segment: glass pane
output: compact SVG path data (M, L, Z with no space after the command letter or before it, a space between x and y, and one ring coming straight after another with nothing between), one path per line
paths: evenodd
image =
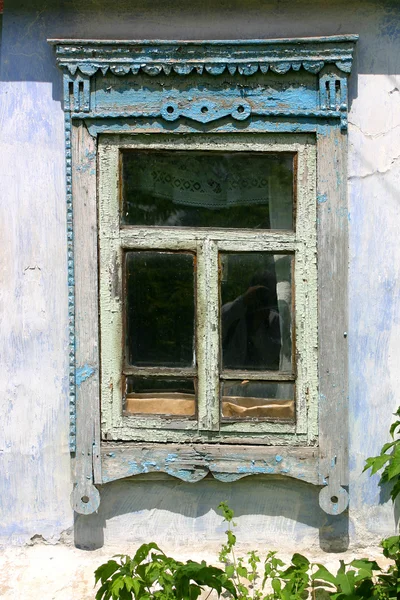
M125 401L125 410L130 413L135 414L150 414L184 416L195 416L195 388L193 379L163 378L165 377L143 377L129 376L126 378L127 384L127 393Z
M270 229L293 229L293 154L285 153L276 154L266 153L234 152L229 153L182 151L127 151L122 153L123 202L121 220L126 225L241 228Z
M222 367L232 369L271 370L292 371L292 255L274 255L270 253L234 253L236 254L220 254L221 271Z
M255 381L243 380L245 381L235 381L231 380L221 382L222 407L222 416L229 418L267 418L276 419L293 420L295 415L294 410L295 406L294 397L294 384L289 382L277 382Z
M128 364L147 366L194 366L194 254L182 253L139 251L126 253L126 360Z

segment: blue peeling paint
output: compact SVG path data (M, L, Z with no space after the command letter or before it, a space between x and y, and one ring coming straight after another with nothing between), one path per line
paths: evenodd
M178 458L178 454L173 453L169 453L166 458L166 462L173 462Z
M252 465L248 466L240 466L237 468L237 472L243 474L269 474L274 472L274 468L272 467L264 467Z
M327 194L318 194L317 196L317 200L318 204L322 204L327 202L328 199Z
M276 455L275 460L278 463L282 462L283 458L282 456L278 455Z
M78 387L95 373L96 369L91 366L86 364L82 367L78 367L76 370L75 378L76 384Z

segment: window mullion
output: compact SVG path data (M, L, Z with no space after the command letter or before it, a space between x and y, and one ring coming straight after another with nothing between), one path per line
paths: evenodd
M217 431L219 427L220 416L219 397L219 301L218 278L218 248L216 242L207 238L199 244L197 258L197 338L196 342L198 371L198 422L199 430Z

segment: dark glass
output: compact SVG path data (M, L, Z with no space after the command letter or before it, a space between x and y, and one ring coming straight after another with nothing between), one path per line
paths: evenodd
M126 277L126 362L133 365L188 367L194 365L194 255L190 253L180 253L149 251L131 251L126 253L125 273Z
M294 412L295 405L294 400L294 384L290 382L279 382L251 381L247 380L241 381L226 380L221 382L222 410L222 416L228 418L236 418L240 419L245 418L268 418L276 420L293 420L295 415Z
M231 228L271 229L293 229L293 154L285 153L274 154L270 153L173 151L123 151L122 156L122 186L123 192L121 220L123 225Z
M292 351L291 331L292 327L292 300L291 281L292 257L288 255L274 255L270 253L248 253L220 254L221 272L221 284L222 362L223 368L235 369L291 371Z
M127 394L125 400L125 411L134 414L150 414L184 416L195 416L195 388L193 378L184 379L180 378L152 377L144 377L128 376L126 379L126 388Z

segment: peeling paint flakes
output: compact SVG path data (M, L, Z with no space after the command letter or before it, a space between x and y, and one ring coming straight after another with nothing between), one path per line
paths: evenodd
M96 369L90 365L86 365L77 368L76 371L75 378L76 384L78 387L95 373Z

